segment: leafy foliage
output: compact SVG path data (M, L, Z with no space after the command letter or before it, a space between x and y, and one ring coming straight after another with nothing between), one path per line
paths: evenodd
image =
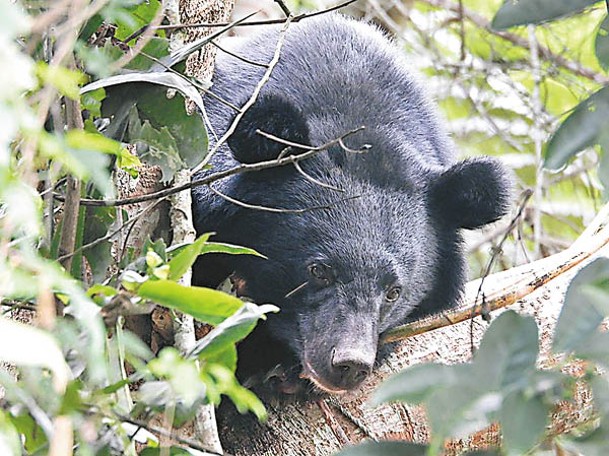
M162 12L160 0L112 0L82 11L66 9L70 4L47 2L1 3L0 60L6 72L0 92L0 115L4 125L0 140L0 310L0 361L12 364L12 374L0 369L0 455L45 454L60 441L73 441L79 455L135 454L134 441L142 431L129 429L132 421L146 422L158 412L173 426L181 426L195 415L202 404L218 404L225 396L243 413L252 412L261 420L267 415L259 398L238 383L235 374L237 355L236 346L275 306L257 306L220 291L178 284L199 255L210 253L259 255L254 250L209 241L210 233L178 248L167 249L163 238L147 241L141 251L130 248L126 242L139 215L114 206L82 206L77 210L62 202L74 178L83 183L75 198L114 198L116 172L138 178L142 163L161 166L163 182L171 182L176 171L197 166L207 151L207 132L201 114L187 115L184 101L191 98L202 111L201 83L191 80L176 69L189 53L169 54L169 37L160 29L143 38L140 31ZM168 316L188 314L215 327L187 354L168 346L156 352L126 329L124 312L147 313L153 306L168 308ZM64 250L69 215L74 215L74 246ZM149 432L141 446L158 452L158 438ZM183 454L183 449L174 446L171 454ZM194 50L203 46L200 42L188 48Z

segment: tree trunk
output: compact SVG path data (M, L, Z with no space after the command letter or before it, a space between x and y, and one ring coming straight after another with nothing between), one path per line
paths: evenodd
M384 379L410 365L429 362L451 364L468 362L488 325L479 317L411 337L398 343L394 350L374 372L369 380L356 392L315 402L268 404L269 418L267 424L260 424L250 417L225 416L221 431L224 447L230 454L247 456L270 455L329 455L350 443L356 443L364 439L397 439L424 443L428 440L429 430L422 407L400 404L394 404L371 408L366 403L372 392ZM560 311L568 284L579 269L593 259L602 256L609 257L609 207L605 207L595 221L572 247L558 255L487 277L482 288L485 296L508 295L519 292L530 283L542 283L545 277L553 277L555 271L564 271L509 307L517 312L534 316L540 329L541 356L538 361L541 367L551 367L553 362L549 349L555 324ZM590 395L583 389L575 393L575 406L564 403L554 415L554 430L564 432L586 419L590 413ZM446 455L458 454L466 450L482 449L499 444L500 434L497 426L492 426L465 439L447 442ZM480 279L468 283L463 308L473 307L480 285Z

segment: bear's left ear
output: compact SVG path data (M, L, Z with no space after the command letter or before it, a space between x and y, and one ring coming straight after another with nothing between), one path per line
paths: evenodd
M430 206L446 223L455 227L470 229L477 228L497 220L507 213L510 204L512 181L511 177L502 164L495 159L486 157L470 159L457 163L434 179L429 190Z
M256 102L248 109L240 120L235 131L229 138L227 142L235 159L242 163L255 163L263 161L276 159L287 146L277 141L265 137L255 132L259 130L285 140L301 144L308 145L309 141L309 130L303 115L298 107L281 95L275 94L260 95ZM299 151L295 150L292 154Z

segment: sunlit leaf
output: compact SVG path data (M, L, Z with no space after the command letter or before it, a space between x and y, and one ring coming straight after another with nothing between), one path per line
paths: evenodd
M187 287L168 280L158 280L156 281L147 281L138 288L137 294L143 298L188 314L201 321L215 325L220 323L226 318L235 313L244 303L237 298L216 290L200 287Z
M267 257L250 248L229 244L224 243L212 242L207 242L202 246L201 254L214 253L221 253L235 255L252 255L257 256L263 258Z
M169 278L171 280L177 280L183 276L186 272L194 263L201 252L211 233L207 233L202 235L193 243L182 248L169 262L170 271Z
M608 14L598 28L595 43L595 52L599 62L606 70L609 68L609 16Z
M0 360L20 366L32 366L48 368L53 374L53 382L56 389L62 393L65 389L71 376L70 370L64 359L63 353L55 340L48 334L41 330L0 316Z
M74 100L78 100L80 95L80 86L87 81L86 75L79 71L71 70L61 66L45 64L47 63L39 61L36 66L36 74L45 84L49 84L53 86L62 94Z
M198 342L188 355L191 356L197 356L203 358L215 355L224 351L229 347L246 337L255 327L259 319L265 319L265 313L280 311L277 307L269 304L259 306L251 303L246 303L232 315L226 319Z

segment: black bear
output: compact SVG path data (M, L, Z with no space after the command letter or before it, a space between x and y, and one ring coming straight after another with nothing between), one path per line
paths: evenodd
M300 376L326 392L341 392L357 387L371 370L376 359L379 337L386 330L458 303L466 275L460 230L480 227L505 215L509 204L510 176L497 161L486 157L456 162L454 147L420 83L412 75L401 52L375 27L334 14L301 20L288 28L278 62L255 102L238 123L235 131L211 160L212 168L198 177L234 167L242 163L255 163L308 150L306 146L322 146L361 126L365 127L301 163L241 174L193 190L193 206L197 232L217 232L216 240L252 247L268 258L204 255L194 271L199 284L213 286L231 273L238 292L258 303L275 303L282 311L269 317L240 348L238 374L260 372L280 364L278 390L291 391ZM210 138L223 136L238 113L229 104L241 106L248 101L267 68L250 63L268 64L275 52L280 29L273 28L240 43L232 51L246 60L222 53L217 60L212 90L218 97L205 96L206 113L211 123ZM257 129L296 144L291 147L259 134Z

